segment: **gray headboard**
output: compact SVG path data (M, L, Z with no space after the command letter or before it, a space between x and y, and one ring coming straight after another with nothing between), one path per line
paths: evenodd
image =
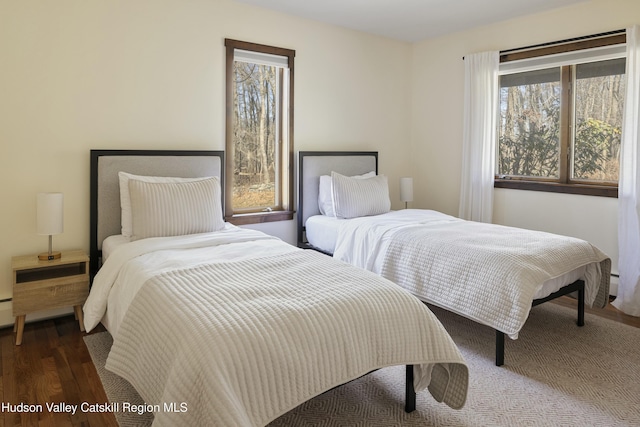
M91 150L90 169L90 275L92 279L99 267L100 262L102 242L106 237L122 233L120 221L121 216L118 172L122 171L138 175L184 177L219 176L221 181L221 186L224 193L224 151L182 151L160 150Z
M378 152L358 151L300 151L298 159L298 206L297 213L298 227L297 238L299 247L309 248L305 235L305 222L311 216L320 214L318 205L319 179L320 175L330 175L332 171L349 176L362 174L372 171L378 172Z

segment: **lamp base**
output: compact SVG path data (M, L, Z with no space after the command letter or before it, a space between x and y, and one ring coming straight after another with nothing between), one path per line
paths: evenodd
M38 259L41 261L50 261L58 259L62 258L61 257L61 252L54 252L48 253L42 253L38 255Z

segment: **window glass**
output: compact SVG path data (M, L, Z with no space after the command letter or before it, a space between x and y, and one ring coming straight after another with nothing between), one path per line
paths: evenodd
M560 93L560 68L552 68L500 76L500 108L498 158L498 174L534 177L549 177L558 178L559 168Z
M577 65L575 69L574 112L575 121L572 150L572 179L617 182L618 178L623 108L624 104L625 82L625 58Z
M279 91L278 79L279 71L276 66L261 65L240 61L234 61L234 106L233 139L234 155L233 206L236 211L251 209L259 210L276 208L278 203L275 184L279 166L276 140L279 133L277 116L279 109L276 103Z

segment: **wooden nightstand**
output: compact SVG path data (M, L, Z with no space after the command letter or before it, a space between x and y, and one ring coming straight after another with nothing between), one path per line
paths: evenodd
M74 306L74 311L82 332L84 329L82 307L89 293L89 257L82 251L63 251L60 259L49 261L39 261L37 255L12 257L13 281L13 316L15 316L16 345L21 345L26 315L33 312L70 306Z

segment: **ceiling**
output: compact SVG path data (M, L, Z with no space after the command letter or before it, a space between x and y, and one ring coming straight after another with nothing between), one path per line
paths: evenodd
M235 0L240 2L305 18L408 42L415 42L501 21L520 16L531 14L586 1L587 0Z

